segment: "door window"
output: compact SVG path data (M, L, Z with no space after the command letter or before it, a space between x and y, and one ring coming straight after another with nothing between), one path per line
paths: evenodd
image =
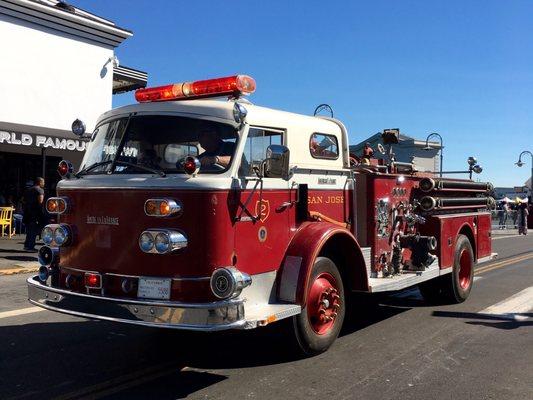
M261 163L266 157L266 152L269 145L281 145L283 141L282 138L282 131L278 131L269 129L257 128L250 128L246 141L239 171L239 176L255 176L254 168L260 168Z

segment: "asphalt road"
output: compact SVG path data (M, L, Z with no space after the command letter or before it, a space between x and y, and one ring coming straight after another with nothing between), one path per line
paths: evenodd
M493 246L501 255L496 261L478 266L473 290L469 299L461 305L426 306L415 289L380 299L380 305L361 305L332 348L321 356L305 359L297 357L276 325L248 332L205 334L176 332L85 320L46 311L35 311L26 300L25 275L0 276L0 399L77 399L81 398L124 399L173 399L177 398L206 399L302 399L317 398L342 399L533 399L533 236L525 237L497 238ZM521 311L519 315L504 314Z

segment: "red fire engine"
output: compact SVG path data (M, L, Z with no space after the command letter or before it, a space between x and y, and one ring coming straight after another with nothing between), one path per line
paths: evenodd
M367 153L360 162L349 156L347 131L340 120L316 116L306 116L255 106L242 96L255 91L255 81L245 75L137 90L137 104L104 112L90 136L79 119L73 123L73 132L86 138L88 145L80 170L75 174L69 161L60 162L57 196L48 200L46 209L57 216L57 223L43 228L39 275L28 279L29 301L46 309L83 317L155 327L208 331L256 328L291 317L294 337L305 354L324 352L338 336L353 292L390 292L417 285L426 301L464 302L472 289L474 264L491 258L491 184L457 179L448 179L418 172L415 165L396 161L392 150L398 139L398 130L384 130L380 160ZM217 96L229 96L228 100L215 100Z

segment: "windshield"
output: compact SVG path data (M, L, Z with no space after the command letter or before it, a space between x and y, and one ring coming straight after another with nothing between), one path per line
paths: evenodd
M85 174L118 173L124 174L151 173L150 170L165 173L183 173L182 160L189 155L199 158L201 165L199 173L221 173L229 168L234 155L238 136L236 129L229 125L210 121L172 116L153 115L125 117L99 125L92 136L81 166L80 171L87 170Z

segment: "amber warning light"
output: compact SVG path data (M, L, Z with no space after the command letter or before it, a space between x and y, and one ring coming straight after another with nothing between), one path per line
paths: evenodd
M192 99L230 95L239 96L245 94L250 94L254 92L256 88L255 80L249 76L245 75L236 75L234 76L191 82L185 82L150 88L140 89L135 92L135 97L138 102L145 102L166 101L184 99Z

